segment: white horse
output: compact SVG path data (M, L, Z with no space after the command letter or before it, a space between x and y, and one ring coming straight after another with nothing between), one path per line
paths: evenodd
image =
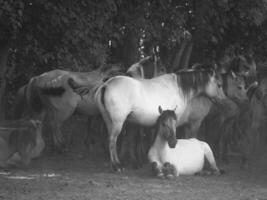
M168 109L176 108L175 112L177 117L177 127L179 124L179 119L186 108L191 99L200 94L204 94L211 98L224 99L225 97L221 86L222 82L218 78L214 70L199 70L195 71L191 70L182 72L162 75L148 80L146 79L136 79L124 76L118 76L110 79L100 87L96 93L96 101L102 116L107 126L109 137L109 147L111 162L114 169L119 171L122 169L117 154L116 146L117 138L121 131L123 125L126 119L137 124L145 126L154 126L159 115L157 111L159 105L161 105Z
M174 176L185 175L192 175L196 173L201 172L204 166L205 157L210 165L212 170L216 173L220 175L220 171L217 166L215 160L213 153L210 147L207 143L194 138L190 139L176 139L176 122L177 118L174 110L166 110L162 111L161 107L159 107L159 111L160 115L157 121L156 128L156 137L154 142L148 153L148 158L152 166L154 171L158 177L163 177L164 175L169 178Z

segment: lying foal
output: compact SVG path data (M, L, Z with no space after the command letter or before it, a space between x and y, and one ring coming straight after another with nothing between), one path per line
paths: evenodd
M160 115L157 121L156 128L156 137L154 142L148 153L148 158L150 162L154 171L158 177L162 177L166 176L168 178L179 176L180 174L185 175L192 175L201 172L204 166L205 157L210 165L212 170L216 175L221 173L216 164L213 153L210 147L207 143L194 138L190 139L176 139L176 115L174 110L166 110L162 111L161 107L159 106Z
M42 125L40 121L34 120L27 121L25 120L20 120L16 121L4 121L0 122L0 167L7 167L11 163L17 165L19 161L24 165L28 165L31 159L39 156L44 148L45 144L41 134Z

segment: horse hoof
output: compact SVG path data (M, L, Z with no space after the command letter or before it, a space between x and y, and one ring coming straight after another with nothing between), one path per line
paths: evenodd
M164 178L164 174L161 172L162 173L158 173L157 176L159 178L163 179Z
M124 171L124 168L119 164L115 165L112 165L113 171L118 172L119 172L119 173Z
M222 169L219 169L220 176L221 175L222 175L226 173L226 171Z
M219 176L224 174L225 172L225 170L220 169L215 171L214 170L213 174Z
M166 177L168 179L173 179L174 177L174 175L172 174L167 174Z

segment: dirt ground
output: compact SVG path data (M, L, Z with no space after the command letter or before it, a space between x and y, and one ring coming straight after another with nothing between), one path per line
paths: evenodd
M63 155L46 155L32 161L31 165L25 169L16 169L8 172L0 170L0 200L43 200L66 200L109 199L150 200L148 199L159 200L177 199L182 200L204 199L211 200L229 199L248 200L267 200L267 154L263 154L254 159L248 169L241 171L238 157L231 157L231 164L222 167L227 171L224 175L218 176L181 176L172 180L164 179L159 179L153 176L149 166L147 165L140 169L136 170L128 168L123 173L115 173L110 170L109 163L101 151L91 151L89 154L80 142L74 140L73 148L67 153ZM77 133L86 130L84 125L80 125L78 130L67 127L68 131Z

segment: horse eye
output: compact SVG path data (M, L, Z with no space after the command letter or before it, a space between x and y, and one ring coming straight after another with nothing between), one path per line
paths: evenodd
M236 87L240 90L242 90L242 86L238 86Z

